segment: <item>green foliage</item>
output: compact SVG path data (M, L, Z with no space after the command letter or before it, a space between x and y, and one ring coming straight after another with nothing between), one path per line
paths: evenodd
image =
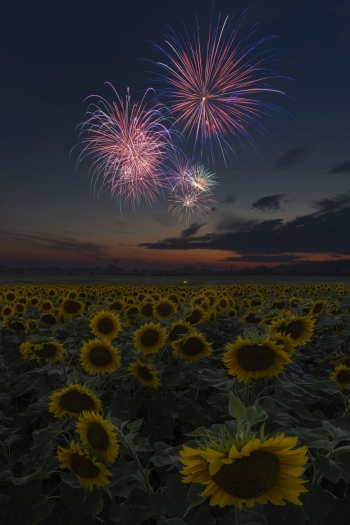
M28 336L5 329L0 314L0 523L31 525L62 522L73 525L117 524L128 525L236 525L236 513L233 507L208 506L209 499L198 496L206 487L202 483L183 483L181 455L183 445L196 449L206 445L222 452L235 443L238 449L255 436L263 440L282 432L287 436L299 436L298 447L306 446L310 452L304 475L308 492L300 494L301 506L287 502L285 506L269 504L242 508L242 525L348 525L350 521L350 501L348 487L350 480L350 409L349 390L340 390L330 376L339 360L350 355L350 294L340 295L334 286L329 292L319 288L315 297L313 289L298 287L298 292L303 301L292 311L297 314L307 305L325 297L330 305L342 304L343 313L332 314L327 309L316 318L314 333L306 344L297 346L290 365L277 377L249 381L247 386L228 373L221 360L227 343L245 335L260 341L269 336L268 325L246 326L239 320L250 311L247 301L259 288L246 290L226 288L228 295L235 303L239 313L233 319L218 311L215 321L193 326L212 344L213 354L192 363L174 356L169 343L147 361L160 374L161 386L157 389L143 387L139 381L127 373L128 364L142 357L133 344L133 333L147 321L137 318L127 325L121 312L122 330L112 342L121 355L121 366L112 373L90 376L73 361L79 356L82 343L94 338L89 323L92 310L86 309L84 316L75 320L68 318L53 328L41 327L30 336L51 338L63 344L70 359L65 363L37 362L35 358L26 359L19 349ZM80 439L76 431L77 418L65 416L57 418L48 410L49 396L76 382L91 388L102 402L102 415L115 429L120 449L115 461L107 463L91 450L92 457L103 464L111 473L108 484L90 491L71 469L61 469L57 454L58 446L68 448L69 441ZM190 312L189 301L206 290L204 286L196 289L185 288L187 296L171 320L152 318L168 330L175 320L183 319ZM265 288L259 316L283 318L285 310L272 309L272 304L281 298L281 290ZM131 295L135 288L114 288L105 293L101 286L90 299L97 311L109 307L105 295L116 297ZM39 318L39 309L28 306L24 319ZM58 287L58 296L50 299L58 310L58 299L67 295ZM282 295L286 302L296 291L285 289ZM160 295L171 293L168 289L154 288L152 292ZM60 520L61 514L70 518Z

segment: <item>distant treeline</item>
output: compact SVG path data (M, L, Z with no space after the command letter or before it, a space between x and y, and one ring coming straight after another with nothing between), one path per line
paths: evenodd
M186 267L174 269L139 269L135 268L131 270L124 269L120 267L112 265L105 267L83 268L72 267L70 268L52 267L40 268L42 267L26 268L19 267L11 268L0 264L0 274L65 275L140 275L177 276L202 275L214 276L237 275L284 275L337 276L350 276L350 260L327 260L325 261L296 261L289 264L281 264L276 266L270 267L263 265L259 265L253 268L214 270L210 268L200 268Z

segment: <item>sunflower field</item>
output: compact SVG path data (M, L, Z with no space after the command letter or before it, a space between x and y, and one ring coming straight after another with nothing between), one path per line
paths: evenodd
M6 525L64 524L79 525L111 524L124 525L344 525L350 524L350 284L321 284L316 285L148 286L43 285L0 286L0 523Z

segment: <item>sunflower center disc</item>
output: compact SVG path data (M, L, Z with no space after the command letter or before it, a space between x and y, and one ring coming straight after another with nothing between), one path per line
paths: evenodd
M256 316L254 313L249 313L245 318L245 320L249 323L256 324L254 323L259 323L261 320L261 318Z
M86 393L82 393L76 390L71 390L63 395L60 401L60 404L63 409L73 412L80 412L89 409L94 403L93 399L88 395Z
M151 374L146 366L141 366L141 364L138 368L138 373L141 377L143 379L148 380L152 380L152 374Z
M314 306L313 311L314 313L318 313L322 311L323 307L323 304L321 303L316 303Z
M72 313L70 314L77 313L80 309L80 304L75 301L71 300L69 300L64 303L64 309L66 313Z
M235 459L232 464L224 464L216 474L211 476L218 487L232 496L244 499L251 499L261 496L270 490L278 483L280 467L279 462L276 456L270 452L257 450L251 453L250 456Z
M191 324L195 324L200 321L201 317L202 319L202 313L198 310L194 310L185 320Z
M110 305L110 309L118 311L122 309L122 305L121 302L117 301L118 302L114 302Z
M51 357L55 355L56 353L56 348L54 344L50 343L44 343L44 345L42 349L38 349L38 350L33 349L33 351L37 356L42 357Z
M288 324L288 327L284 322L280 325L279 326L279 330L286 334L286 335L290 334L293 339L297 339L303 334L304 328L304 324L302 320L294 320Z
M257 344L251 344L253 345L245 346L241 347L237 352L237 356L236 357L239 364L242 368L248 371L259 371L264 370L270 367L274 362L276 357L274 351L267 346L264 345L260 346Z
M89 424L87 431L87 437L89 442L95 449L100 450L104 450L108 447L109 443L108 435L103 427L97 423L93 422Z
M151 347L155 345L159 340L159 334L156 330L150 329L149 329L142 333L141 338L141 342L144 347Z
M128 309L128 313L127 314L128 316L138 314L138 308L134 306Z
M25 328L23 323L19 321L11 321L10 323L11 329L21 331L19 330L24 330L24 328Z
M152 317L153 313L153 305L149 303L145 304L144 304L141 309L142 314L147 317Z
M91 350L89 354L89 358L93 365L98 366L105 366L112 362L112 357L110 351L106 348L102 346L100 347L95 347Z
M174 341L178 339L178 335L180 335L188 333L188 328L184 326L175 326L172 330L169 335L169 339L170 341Z
M50 314L44 314L41 318L40 320L45 323L48 324L54 324L56 320L55 317Z
M342 370L338 372L337 377L337 381L340 383L345 383L350 381L350 372L347 370Z
M181 348L182 352L187 355L193 356L198 354L204 349L204 345L202 341L193 337L191 337L184 343L182 343Z
M166 316L170 315L172 311L172 306L167 303L162 303L157 306L157 311L160 316Z
M102 333L104 334L108 334L112 332L114 328L114 324L112 320L108 318L102 318L98 321L97 326L98 330Z
M90 459L80 455L78 453L70 454L70 462L71 468L75 474L81 477L86 478L92 478L96 477L99 473L99 469Z

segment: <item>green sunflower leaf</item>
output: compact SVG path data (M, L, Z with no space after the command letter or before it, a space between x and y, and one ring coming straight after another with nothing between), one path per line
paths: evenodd
M242 419L245 415L247 411L243 404L242 404L240 400L231 393L230 392L229 410L229 414L233 417L237 419Z

